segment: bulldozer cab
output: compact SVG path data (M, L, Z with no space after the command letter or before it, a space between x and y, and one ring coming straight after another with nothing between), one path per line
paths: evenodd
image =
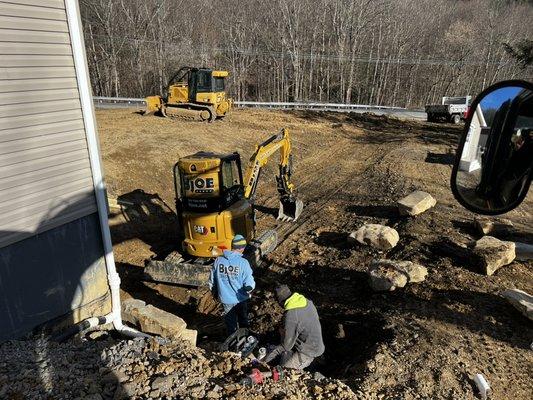
M199 95L225 92L225 79L228 75L228 71L216 71L205 68L198 68L184 67L179 70L171 79L169 82L169 91L171 92L176 88L188 88L188 102L206 102L207 98L205 99Z
M214 71L207 69L194 69L190 71L189 78L189 91L190 101L197 101L197 95L203 93L219 93L225 91L225 77L227 76L227 72L223 71Z
M174 165L174 177L176 196L176 210L207 213L222 211L238 201L244 198L244 190L240 156L237 152L227 155L219 155L212 153L201 152L182 158Z

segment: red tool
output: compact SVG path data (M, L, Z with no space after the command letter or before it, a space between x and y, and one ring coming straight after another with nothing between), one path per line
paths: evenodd
M282 367L276 366L270 371L263 372L256 368L252 369L252 373L242 380L241 383L243 385L251 387L251 386L259 384L263 384L266 378L272 378L273 381L276 382L284 378L284 373Z

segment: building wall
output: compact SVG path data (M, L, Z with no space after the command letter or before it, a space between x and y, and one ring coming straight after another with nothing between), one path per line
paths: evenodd
M74 0L0 0L0 321L0 340L21 335L41 323L57 318L77 322L93 312L96 304L101 302L100 311L109 311L108 291L105 254L97 209L96 190L102 191L101 172L95 170L95 155L90 152L88 130L94 137L93 121L86 121L87 94L86 65L79 65L83 50L72 45L80 46L79 36L74 42L72 31L80 22L71 16L78 6ZM79 93L84 91L83 103Z
M96 212L96 206L92 176L80 102L65 6L62 0L17 0L8 2L0 1L0 224L0 247L4 246L59 225Z
M17 338L29 332L34 328L48 321L55 321L60 325L78 322L92 315L104 315L111 312L106 271L98 215L94 213L89 215L7 246L0 249L0 341L12 338Z

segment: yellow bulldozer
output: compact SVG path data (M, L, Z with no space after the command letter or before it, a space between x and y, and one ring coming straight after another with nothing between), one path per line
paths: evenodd
M204 68L182 67L170 79L167 89L167 97L155 96L148 96L145 100L146 104L145 115L153 114L164 117L173 116L197 119L210 122L224 118L232 108L233 102L227 95L225 89L225 79L228 75L228 71L220 71Z
M243 178L240 155L236 152L226 155L201 152L180 159L174 166L174 178L176 197L176 207L183 231L182 252L173 252L164 260L150 260L145 267L145 274L149 280L195 286L203 286L207 284L213 259L219 255L226 249L231 249L231 241L235 234L243 234L249 244L244 255L254 264L259 263L262 256L272 251L277 245L277 233L273 229L255 237L255 219L254 202L257 186L262 168L276 151L280 150L279 174L276 178L279 197L279 206L278 219L285 221L296 221L303 210L303 202L296 198L294 185L291 181L291 144L288 130L284 129L256 147Z

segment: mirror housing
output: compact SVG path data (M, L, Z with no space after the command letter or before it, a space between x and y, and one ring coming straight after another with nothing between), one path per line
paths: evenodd
M464 130L457 150L451 178L451 189L458 202L466 208L479 214L491 215L502 214L516 208L525 198L529 189L533 173L533 84L525 81L513 80L500 82L484 90L472 103L467 116Z

